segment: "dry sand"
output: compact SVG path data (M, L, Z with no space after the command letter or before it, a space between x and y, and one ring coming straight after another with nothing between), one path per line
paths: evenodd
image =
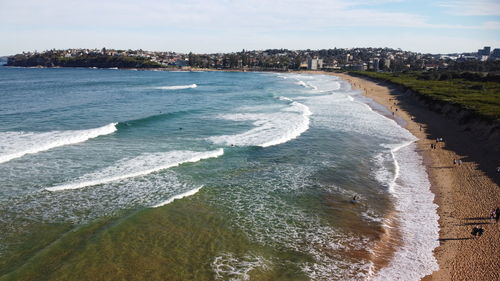
M471 134L462 130L455 122L429 110L414 99L406 95L395 87L386 84L344 74L334 74L348 81L356 88L363 91L365 95L394 112L395 116L404 119L407 124L406 128L419 139L417 142L419 151L424 157L425 165L430 178L438 209L440 230L440 246L434 250L440 269L422 279L426 281L435 280L500 280L500 224L489 219L489 213L493 208L500 207L500 200L498 178L491 178L491 170L489 175L481 170L493 163L484 156L484 151ZM478 225L482 226L485 231L481 237L476 238L471 235L472 228ZM444 143L439 143L437 149L430 149L431 144L436 142L436 137L444 138ZM453 165L453 159L462 160L462 165ZM489 155L494 158L498 156Z

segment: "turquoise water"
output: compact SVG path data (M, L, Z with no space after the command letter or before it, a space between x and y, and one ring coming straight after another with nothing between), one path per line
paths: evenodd
M0 223L8 229L2 236L0 252L7 260L14 245L24 242L13 240L11 234L26 228L26 222L70 224L75 227L90 224L101 218L119 216L124 211L166 208L175 214L174 199L193 200L216 211L229 228L239 232L254 245L271 250L234 253L226 249L199 260L201 264L210 264L211 279L220 280L247 280L256 271L292 266L296 275L313 280L356 280L389 276L395 272L408 272L408 280L415 280L436 267L432 254L433 235L437 235L437 221L427 178L413 144L415 138L391 119L388 112L373 110L364 98L347 83L334 76L265 73L187 72L167 72L91 69L38 69L0 68L0 179ZM397 262L393 262L383 271L374 273L373 264L376 257L372 249L386 228L389 214L422 207L429 209L409 222L399 222L405 243L396 247ZM425 222L428 229L415 244L409 235L420 222ZM407 259L418 269L397 267ZM194 233L203 229L201 225L190 230ZM218 238L209 235L205 238L211 242ZM355 205L350 201L355 195L359 198Z

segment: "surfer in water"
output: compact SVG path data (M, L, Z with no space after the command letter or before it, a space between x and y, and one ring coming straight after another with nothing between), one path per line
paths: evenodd
M356 204L358 201L358 197L356 194L351 200L352 205L353 204Z

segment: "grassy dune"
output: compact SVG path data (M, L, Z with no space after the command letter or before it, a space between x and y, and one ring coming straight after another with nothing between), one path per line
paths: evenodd
M434 101L450 103L468 110L485 119L500 123L500 83L493 81L474 81L471 79L447 77L436 79L438 80L429 79L422 73L417 72L407 73L386 73L364 72L354 72L354 74L366 76L400 85L419 93L424 97Z

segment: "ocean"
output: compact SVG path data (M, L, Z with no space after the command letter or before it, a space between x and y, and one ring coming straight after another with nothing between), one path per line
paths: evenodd
M417 280L439 268L432 252L438 245L438 218L429 181L412 135L386 110L365 97L338 77L314 74L274 73L143 71L100 69L41 69L0 67L0 241L0 276L6 280L37 280L36 275L51 280L383 280Z

